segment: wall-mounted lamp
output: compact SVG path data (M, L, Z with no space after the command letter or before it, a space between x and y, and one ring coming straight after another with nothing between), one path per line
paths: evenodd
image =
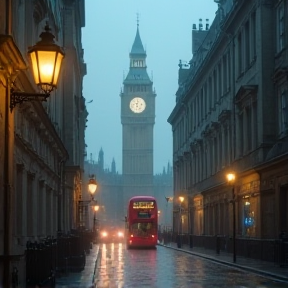
M228 173L226 176L228 183L229 184L233 185L235 180L235 176L236 177L234 173Z
M15 91L15 89L11 87L10 111L12 112L13 108L19 103L20 104L25 101L46 101L50 94L53 89L57 87L57 83L60 71L62 61L64 57L64 53L60 46L56 45L54 41L55 36L51 32L47 23L45 27L45 32L42 32L40 35L41 40L34 45L35 46L29 48L28 53L30 57L35 84L44 92L42 93L34 93Z

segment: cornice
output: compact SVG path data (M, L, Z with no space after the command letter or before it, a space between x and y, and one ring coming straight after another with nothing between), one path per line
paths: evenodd
M0 35L0 73L3 73L6 77L10 77L16 74L20 70L28 69L25 61L12 36L8 35Z

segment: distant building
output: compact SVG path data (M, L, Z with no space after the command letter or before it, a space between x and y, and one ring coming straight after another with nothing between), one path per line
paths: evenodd
M95 175L98 183L98 187L95 194L95 198L99 206L99 209L97 213L97 218L99 221L100 226L110 225L119 226L124 226L124 222L127 211L126 212L128 202L123 202L123 174L118 173L116 164L113 158L110 169L104 169L104 167L101 163L105 162L103 149L101 148L99 152L98 162L91 159L86 159L84 166L85 174L83 179L84 183L88 183L89 175ZM164 229L171 229L172 225L172 216L173 170L170 164L168 162L167 167L163 167L163 172L153 176L153 181L151 195L155 196L157 200L160 213L159 224ZM83 224L87 227L92 228L93 222L93 211L91 207L90 212L88 217ZM83 199L86 201L91 199L87 191Z

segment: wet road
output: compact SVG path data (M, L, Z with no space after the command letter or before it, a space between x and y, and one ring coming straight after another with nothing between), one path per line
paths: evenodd
M102 244L100 248L101 249L102 257L97 270L98 274L96 285L97 288L133 288L151 287L156 288L202 288L233 287L242 288L249 287L254 288L277 287L288 287L288 284L274 281L263 277L209 261L195 256L159 246L154 250L137 250L135 249L127 250L124 244Z

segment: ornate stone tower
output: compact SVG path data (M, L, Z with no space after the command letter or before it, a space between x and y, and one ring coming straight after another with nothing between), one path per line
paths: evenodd
M139 24L137 24L137 29L135 39L130 54L130 65L128 74L123 83L123 89L121 93L121 112L122 134L122 157L123 197L125 206L129 198L135 195L153 195L153 129L155 121L155 99L156 95L153 87L153 83L150 79L147 73L146 58L146 52L143 47L139 32Z

